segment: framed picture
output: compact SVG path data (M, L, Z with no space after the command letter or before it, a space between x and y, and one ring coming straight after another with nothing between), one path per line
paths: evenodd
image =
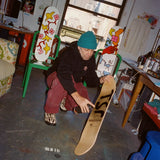
M23 0L22 4L23 2L22 8L23 12L29 13L32 14L34 13L34 11L36 0Z

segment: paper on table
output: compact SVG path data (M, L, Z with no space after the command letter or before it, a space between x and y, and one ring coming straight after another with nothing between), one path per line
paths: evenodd
M160 87L160 80L149 75L147 75L150 80L157 86Z

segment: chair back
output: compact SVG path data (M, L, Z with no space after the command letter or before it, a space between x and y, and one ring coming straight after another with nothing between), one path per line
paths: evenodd
M39 33L35 48L35 57L37 61L42 62L43 62L47 60L52 50L53 41L55 37L55 32L57 25L57 23L59 19L59 12L55 7L51 6L45 10L43 18L41 27Z

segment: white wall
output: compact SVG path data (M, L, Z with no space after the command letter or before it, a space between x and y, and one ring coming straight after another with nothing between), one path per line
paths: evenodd
M23 27L29 29L31 31L35 31L39 29L38 20L38 18L42 16L45 8L49 6L54 6L58 9L60 14L60 18L59 22L58 27L59 28L60 23L63 13L66 0L36 0L35 9L34 8L34 13L33 15L31 14L20 11L19 15L17 20L11 18L7 18L9 19L8 22L10 21L14 21L13 22L16 27Z
M131 23L133 19L138 17L138 15L142 15L145 12L149 14L154 15L159 17L159 20L157 25L155 29L151 29L150 33L149 34L148 42L146 46L146 50L145 53L147 53L152 50L153 45L157 34L159 29L160 29L160 0L128 0L126 6L124 10L120 24L120 26L124 27L126 26L128 27ZM129 58L129 55L127 55L123 54L123 52L119 51L121 52L119 53L123 55L121 56L127 56L125 57ZM135 59L138 57L130 57Z
M131 23L134 18L137 18L138 15L142 15L145 12L149 13L147 14L152 14L158 16L160 16L160 0L127 0L127 3L123 13L122 18L120 24L120 26L124 27L126 26L128 27ZM59 9L60 15L60 20L61 20L63 13L66 0L36 0L36 3L34 13L33 15L25 13L20 12L17 23L13 23L17 26L22 26L32 31L38 30L39 29L39 25L37 24L38 20L38 17L42 16L43 12L46 7L52 5ZM159 20L156 28L151 30L146 48L146 53L150 51L151 50L156 37L157 32L160 27L160 18ZM126 55L122 53L122 56L129 56L127 55Z

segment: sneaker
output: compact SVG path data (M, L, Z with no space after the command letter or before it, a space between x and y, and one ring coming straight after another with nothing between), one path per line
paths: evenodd
M65 106L65 102L66 98L65 98L61 101L60 106L61 111L67 112L67 110Z
M49 125L56 125L56 119L55 114L46 113L45 111L45 123Z
M76 114L82 113L81 109L78 105L77 107L73 108L73 112Z

